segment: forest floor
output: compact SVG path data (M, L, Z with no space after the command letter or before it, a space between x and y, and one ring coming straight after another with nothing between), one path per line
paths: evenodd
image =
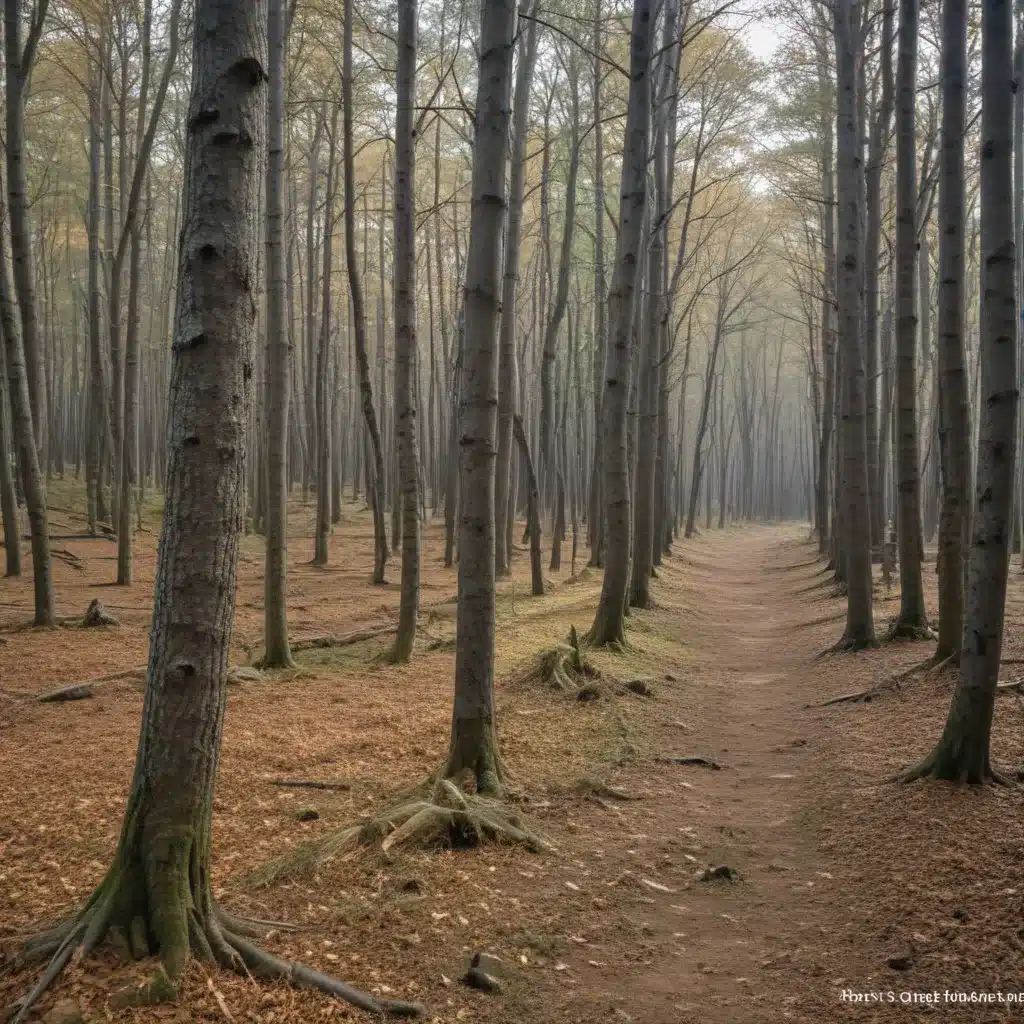
M446 750L453 668L455 572L441 565L442 529L426 528L420 637L411 666L382 665L387 635L346 647L301 652L298 669L230 688L214 828L215 893L233 911L301 926L267 936L267 947L376 992L426 1003L432 1021L535 1024L882 1021L895 1013L907 1020L995 1021L1020 1017L1021 1005L944 1003L946 991L996 995L1024 988L1024 788L968 790L943 784L895 785L887 779L922 756L938 736L948 705L951 675L913 680L869 703L816 706L828 698L878 682L931 653L931 644L897 643L876 651L814 659L842 633L844 600L834 595L804 526L735 527L676 544L653 587L656 608L632 613L629 654L591 656L610 677L649 679L649 697L615 689L590 702L522 678L534 655L591 623L601 576L583 565L549 574L549 594L528 596L528 559L521 553L498 599L498 716L503 755L523 794L522 815L557 848L546 855L503 846L464 850L393 849L341 855L311 876L258 887L247 877L256 867L324 832L352 824L437 767ZM142 697L138 678L111 680L86 701L39 705L34 694L145 663L155 556L155 509L139 539L133 588L113 587L115 544L83 539L71 492L53 513L59 613L74 616L97 595L122 624L102 629L30 629L31 581L0 580L0 948L37 923L71 910L102 876L116 841L134 759ZM362 1016L327 997L190 967L177 1005L115 1012L106 998L145 966L121 966L106 952L70 969L38 1011L41 1020L55 1001L73 1000L89 1021L216 1021L297 1024ZM294 636L344 632L394 620L398 586L372 587L370 522L365 508L346 504L324 571L309 567L311 509L294 510L289 610ZM262 628L262 541L243 541L233 663L246 663L257 650ZM993 748L1000 765L1024 763L1024 701L1009 694L998 700ZM472 991L459 980L477 950L501 957L505 984L500 995ZM1023 657L1024 585L1013 573L1005 659ZM0 1011L24 993L38 972L0 959ZM312 791L275 787L279 779L340 780L348 789ZM878 628L896 611L895 594L878 587ZM703 869L728 866L734 879L698 880ZM595 779L638 799L594 795ZM881 1002L844 1002L842 991L880 994ZM720 768L669 762L690 755L714 761ZM938 1007L903 1002L937 990ZM312 806L320 819L300 822L298 810Z

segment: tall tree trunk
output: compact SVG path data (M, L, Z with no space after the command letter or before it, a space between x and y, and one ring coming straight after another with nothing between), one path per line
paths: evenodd
M542 561L539 488L527 437L519 415L514 418L514 433L526 471L527 501L527 530L530 542L531 589L532 596L544 596L544 587Z
M897 68L897 211L896 234L897 284L896 306L897 396L897 433L899 492L898 534L901 593L900 610L892 632L896 636L918 637L927 633L921 565L921 489L917 427L917 329L918 323L917 302L928 303L928 294L917 295L917 251L916 98L918 15L918 0L901 0L899 10L899 34Z
M21 575L21 539L20 518L14 481L11 469L10 453L19 451L12 437L8 381L6 369L5 345L0 341L0 509L4 533L5 555L5 576L16 577ZM0 333L4 328L0 322Z
M284 209L286 22L285 0L268 0L268 67L267 160L265 190L266 212L266 422L266 457L267 493L264 604L264 652L263 667L287 667L293 664L289 643L287 609L287 556L288 434L292 352L291 335L286 323L286 291L284 238Z
M602 44L602 0L594 0L594 67L592 88L594 129L594 340L593 370L594 410L594 448L591 473L588 522L591 550L589 565L601 567L603 560L604 526L604 506L601 489L603 466L601 447L602 420L601 401L606 342L605 317L604 231L605 209L602 91L603 62L601 58Z
M345 202L344 215L347 270L352 307L353 329L359 378L360 401L370 444L373 466L367 465L369 485L368 502L372 509L374 536L374 564L373 583L383 584L388 550L384 504L384 470L381 437L374 404L372 382L367 345L367 327L362 284L355 244L355 174L354 170L352 80L353 76L352 43L354 13L353 0L345 0L342 87L343 117L343 159Z
M395 332L395 423L401 498L402 538L401 590L398 629L392 656L396 662L407 662L411 656L415 637L419 595L420 524L419 511L417 420L417 377L415 212L414 205L415 152L414 107L416 100L417 0L398 0L398 36L396 142L394 169L394 232L393 293Z
M834 88L823 47L819 47L817 66L818 87L821 101L821 117L819 128L822 146L822 191L823 201L821 209L824 271L821 310L821 336L823 387L821 427L817 454L816 491L819 554L830 553L834 525L830 526L830 511L834 496L830 487L830 474L835 422L837 352L835 291L837 282L836 272L835 213L835 148L834 141L835 119Z
M516 15L516 0L485 0L481 6L478 88L475 107L475 143L473 149L472 206L465 290L465 329L459 419L461 492L455 684L450 746L445 773L452 778L472 777L480 794L499 794L504 786L495 724L494 691L495 597L495 468L497 433L499 296L501 285L502 232L505 226L507 160Z
M529 101L538 46L537 22L531 18L520 38L514 102L508 221L505 234L504 273L502 285L502 307L499 343L499 394L495 513L496 573L506 576L510 571L509 529L513 456L513 419L519 407L519 383L516 353L517 292L519 283L522 212L526 173L526 145L529 122Z
M627 436L627 411L630 388L630 362L634 297L646 201L647 157L651 101L649 75L652 24L650 0L636 0L632 15L630 81L620 191L620 224L616 248L615 269L609 295L610 346L606 357L602 403L602 429L603 491L605 503L605 570L598 609L588 637L595 646L625 643L624 621L630 565L631 496Z
M1013 232L1012 122L1013 102L1012 3L1008 0L987 0L982 9L981 242L981 381L980 426L972 543L959 675L944 731L932 753L907 775L909 779L926 775L978 785L993 777L989 746L1003 636L1008 568L1017 414L1017 309L1015 295L1016 263ZM951 12L946 23L945 43L959 47L960 12Z
M46 458L48 418L42 344L40 337L35 292L35 271L29 201L25 136L25 108L31 72L48 7L48 0L38 0L32 11L28 35L23 46L21 40L21 0L8 0L4 5L4 31L6 74L6 160L8 208L14 287L20 318L19 332L23 349L31 407L31 415L39 464Z
M896 4L893 0L884 0L881 40L880 70L882 93L871 129L869 154L866 169L865 304L865 325L867 388L867 432L869 484L871 492L871 531L873 555L880 553L885 528L881 482L879 436L879 287L881 256L880 249L883 212L882 181L889 141L894 98L892 63L893 24Z
M841 516L848 602L846 630L839 646L849 650L875 645L872 598L870 515L866 450L864 353L861 335L862 321L861 282L862 258L861 230L862 172L860 133L858 129L857 70L862 48L860 0L838 0L834 7L837 60L837 146L839 231L838 288L842 435L841 440Z
M21 333L10 277L7 233L0 229L0 327L5 348L5 364L12 415L14 440L18 457L21 483L29 519L32 548L34 599L34 624L51 625L54 618L54 600L45 490L33 422L27 370ZM4 219L0 209L0 226Z
M330 530L331 457L330 400L329 396L332 358L331 344L333 239L338 106L334 103L329 134L327 175L326 179L322 245L323 249L323 262L319 340L317 348L315 389L316 403L317 499L313 565L324 566L328 563L328 541Z
M967 384L964 327L964 217L965 195L964 162L965 101L967 58L967 0L946 0L943 9L941 75L943 86L938 222L939 242L939 343L938 347L940 424L943 456L942 495L939 536L939 626L936 659L953 658L959 662L962 638L966 552L969 541L970 410Z
M574 64L569 64L572 133L565 191L564 222L556 287L549 317L546 325L541 355L541 403L539 429L539 471L542 507L546 514L551 509L555 496L557 465L554 433L556 409L554 390L555 364L558 338L567 307L576 215L576 197L580 150L578 126L579 117L578 74Z

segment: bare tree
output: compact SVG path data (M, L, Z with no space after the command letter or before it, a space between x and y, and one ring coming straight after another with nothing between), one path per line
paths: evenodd
M495 463L497 443L498 341L502 237L507 199L506 176L516 12L515 0L485 0L481 9L478 89L475 108L471 216L464 303L465 317L459 417L460 475L459 549L455 684L451 737L446 773L450 777L472 776L479 794L500 795L503 790L503 774L495 727L494 690L495 598Z
M991 0L982 7L981 287L980 426L967 602L961 645L960 672L943 733L933 751L904 777L909 780L927 776L979 785L998 776L991 763L989 745L1001 654L1008 569L1017 417L1017 308L1015 294L1016 257L1014 243L1012 147L1013 127L1013 8L1010 0ZM954 11L945 23L944 44L959 47L961 22Z
M918 18L918 0L901 0L899 7L897 86L896 178L897 204L896 233L897 260L896 331L897 363L897 429L899 496L899 565L901 589L900 611L890 635L916 637L929 636L922 579L921 490L918 435L917 382L917 249L916 99ZM930 298L923 290L919 300L926 304Z
M371 459L367 464L368 500L372 510L374 533L374 583L383 583L388 550L384 504L384 472L381 437L375 409L367 346L367 332L363 293L355 242L355 189L352 88L353 68L353 46L352 29L354 17L353 0L345 0L342 85L343 123L343 166L345 199L344 216L347 271L352 308L353 327L362 411L369 437Z
M862 49L861 0L839 0L833 5L837 62L838 291L841 406L840 468L843 575L849 592L846 630L838 648L857 649L875 645L872 598L870 517L865 428L865 369L862 339L861 264L862 166L858 109L858 63Z
M938 356L940 419L940 450L943 460L943 485L939 532L939 609L937 661L952 658L959 663L962 639L966 554L970 542L969 487L971 430L964 333L965 307L964 266L965 189L964 166L965 103L967 60L967 0L946 0L943 6L941 73L943 85L938 221L939 235L939 337Z
M605 508L604 574L599 605L587 639L595 646L625 643L625 610L628 593L632 518L627 439L627 407L630 390L630 355L636 281L646 201L648 143L650 120L650 53L653 28L650 0L636 0L633 10L630 55L630 83L620 187L621 202L614 272L609 293L609 345L606 357L602 401L602 486Z
M285 0L268 0L268 150L266 174L266 443L267 500L264 599L264 652L262 664L266 667L287 667L293 663L289 644L287 609L287 507L288 489L287 452L292 351L289 331L286 325L286 291L284 249L284 212L286 23Z
M414 107L416 100L417 0L398 0L398 37L396 145L394 167L394 231L393 292L395 327L395 427L398 456L402 516L402 558L399 624L392 656L396 662L408 662L414 645L419 597L419 575L420 543L417 428L417 395L414 376L418 368L415 297L416 291L415 217L414 200L415 152Z

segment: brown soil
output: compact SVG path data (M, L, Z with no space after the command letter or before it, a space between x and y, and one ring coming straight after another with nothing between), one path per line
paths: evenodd
M869 705L807 706L879 680L931 653L931 645L902 643L864 654L812 659L841 633L843 601L831 596L804 527L737 528L678 544L653 587L657 608L632 615L629 654L590 654L605 676L649 679L651 697L605 687L602 698L588 702L523 679L530 658L590 624L601 579L593 569L550 574L550 593L531 599L526 554L499 595L499 718L503 753L523 793L522 813L558 850L541 856L513 848L345 853L315 876L255 889L246 874L315 835L353 823L437 766L445 750L454 655L454 571L442 569L440 527L426 531L421 629L415 661L405 668L380 663L387 636L349 647L301 652L299 669L231 688L216 808L215 890L227 909L302 926L267 937L267 947L385 995L424 1001L436 1022L711 1024L733 1022L932 1019L928 1006L900 1006L901 992L1015 993L1022 977L1024 796L1019 789L970 791L942 784L893 785L886 778L923 755L938 734L948 703L950 676L914 681ZM81 614L95 595L122 624L109 628L30 630L30 581L0 581L0 939L73 909L102 875L116 839L134 757L142 693L135 679L106 682L90 700L40 706L30 695L145 663L155 545L151 532L141 534L133 589L112 587L114 544L103 540L57 540L81 562L55 564L60 614ZM122 966L106 953L69 970L39 1010L40 1019L55 1000L74 999L91 1020L305 1022L361 1016L322 995L260 984L194 965L176 1006L113 1012L105 1000L145 966ZM294 511L290 609L294 636L338 633L394 619L398 588L372 586L369 514L352 504L332 539L330 569L309 568L311 511ZM262 543L245 539L233 660L243 663L258 645L262 627ZM998 705L993 749L1001 765L1022 761L1022 700L1004 695ZM458 980L476 950L504 960L502 994L472 992ZM939 1008L952 1020L985 1022L1019 1017L1020 1007L976 1004ZM0 969L0 1009L18 997L38 974L10 962ZM1016 657L1024 589L1013 575L1006 658ZM270 784L282 778L346 781L348 790L287 790ZM843 990L892 994L897 1004L844 1004ZM719 865L736 869L736 880L699 881L696 873ZM55 511L55 532L77 533L81 518ZM593 794L595 780L641 799L625 801ZM693 755L715 761L721 770L666 760ZM894 612L893 595L879 594L878 623ZM297 811L311 805L320 819L300 823ZM903 971L886 964L892 957L910 958Z

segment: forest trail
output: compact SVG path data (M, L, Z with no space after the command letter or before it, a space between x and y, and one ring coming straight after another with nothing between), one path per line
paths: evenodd
M699 552L679 544L656 594L663 601L679 586L700 594L699 619L683 614L664 622L665 630L691 649L693 674L701 682L699 703L690 707L684 737L665 738L682 754L698 754L722 764L722 770L666 765L683 787L675 805L665 807L664 832L676 831L699 864L725 865L739 872L737 881L696 882L680 895L658 898L644 915L652 945L684 955L654 957L651 967L625 977L620 1009L638 1022L770 1021L792 1016L797 996L786 988L787 962L802 949L820 943L825 925L829 870L808 820L816 734L804 684L815 649L812 637L800 636L799 627L809 619L807 599L797 594L822 573L802 528L752 528L702 540Z

